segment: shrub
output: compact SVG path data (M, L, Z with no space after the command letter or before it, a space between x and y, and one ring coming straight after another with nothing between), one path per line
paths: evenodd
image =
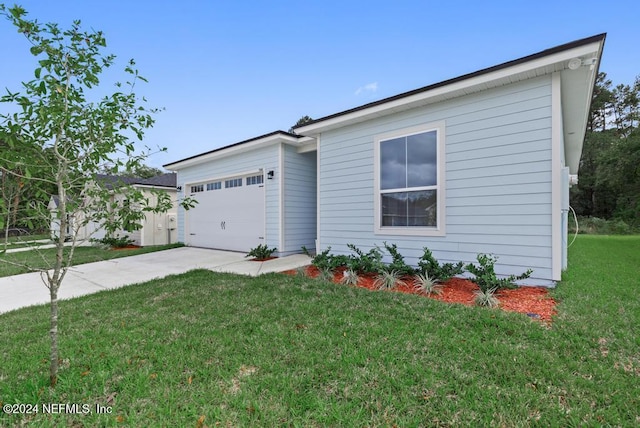
M622 235L627 235L632 233L630 226L624 221L620 219L621 220L616 220L611 222L609 226L609 231L610 229L611 234Z
M430 250L426 247L424 247L423 254L418 263L419 269L423 275L427 275L432 278L438 283L445 282L453 276L462 274L464 271L464 262L459 262L455 265L451 263L445 263L441 265L435 258Z
M389 265L385 266L385 270L393 271L397 271L400 275L413 275L416 270L412 267L406 264L403 256L399 252L395 243L390 245L384 242L384 248L388 251L392 258L392 261Z
M91 241L113 248L123 248L133 244L135 242L127 236L121 236L118 235L114 236L106 236L100 239L92 239Z
M477 259L479 266L471 263L466 266L467 271L475 276L470 280L475 283L485 295L489 291L494 292L502 288L516 288L517 286L514 281L525 279L530 277L533 270L529 269L524 273L520 275L511 275L505 278L498 278L494 269L495 264L498 258L496 256L484 254L478 254Z
M266 244L261 244L256 247L251 249L245 257L253 257L258 260L265 260L271 257L271 256L276 250L276 248L268 248Z
M625 235L639 232L638 228L633 228L633 224L626 223L623 219L614 219L608 220L596 217L578 217L577 228L579 234L595 234L618 235ZM576 233L576 223L572 218L569 222L569 233Z
M317 269L321 271L325 269L334 270L342 266L347 266L349 262L349 257L345 255L330 255L331 247L329 247L312 258L312 263Z
M365 253L354 245L352 244L347 244L348 248L356 254L349 257L348 264L349 268L358 272L365 273L380 272L386 268L383 262L382 263L383 254L377 246L373 247L369 252Z

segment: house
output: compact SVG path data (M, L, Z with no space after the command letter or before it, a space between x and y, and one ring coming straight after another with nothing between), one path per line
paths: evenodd
M178 210L178 239L188 245L245 251L261 242L278 248L279 254L288 254L316 242L316 251L330 247L333 253L348 253L349 242L365 250L383 242L394 243L409 262L416 263L426 245L439 260L473 262L478 252L498 255L497 274L519 274L532 267L533 271L529 284L548 284L560 280L567 263L567 222L569 206L569 186L576 182L591 100L605 39L605 33L558 46L545 51L328 116L294 128L294 134L279 131L164 165L177 173L182 191L205 203L190 211Z
M188 195L198 201L197 205L187 211L178 209L178 240L187 245L247 252L260 244L277 248L279 256L299 253L302 246L315 250L316 230L316 167L317 161L315 140L282 131L276 131L264 135L168 164L164 167L177 172L179 187L184 195Z
M121 177L119 176L99 174L96 179L102 182L105 187L113 192L112 198L126 204L125 196L118 193L118 185L129 185L141 191L145 199L149 201L149 206L154 206L157 202L157 196L154 192L161 191L166 192L174 203L172 208L168 211L163 213L146 212L140 228L132 228L128 231L123 229L116 234L128 238L136 245L142 246L161 245L177 242L177 210L175 202L177 197L176 183L177 178L175 173L169 173L150 178ZM101 239L107 234L102 225L93 221L86 222L82 219L87 217L77 213L74 218L70 216L65 235L70 237L76 232L76 240ZM53 239L59 235L59 222L56 211L59 203L59 197L55 194L50 200L49 209L52 214L51 219L51 234Z

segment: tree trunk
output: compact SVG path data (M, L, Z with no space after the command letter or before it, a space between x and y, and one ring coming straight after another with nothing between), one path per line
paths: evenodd
M56 242L56 257L52 272L47 272L47 285L50 291L50 336L51 340L50 359L50 383L51 387L56 387L59 364L58 329L58 292L66 272L66 268L64 265L64 247L65 237L64 233L66 229L68 220L67 218L66 191L59 180L58 182L58 190L60 199L58 212L60 229Z
M13 200L13 208L11 220L11 223L14 227L17 226L17 216L21 198L20 197L20 190L22 186L22 183L20 182L17 190Z
M57 294L58 289L57 285L50 283L50 336L51 340L50 359L50 383L51 387L56 387L59 361L58 354L58 298Z

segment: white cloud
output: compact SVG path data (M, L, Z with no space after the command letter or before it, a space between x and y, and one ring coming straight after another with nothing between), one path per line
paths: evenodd
M378 88L378 84L377 82L373 82L365 85L359 88L355 91L355 95L360 95L361 93L368 92L374 93L376 92Z

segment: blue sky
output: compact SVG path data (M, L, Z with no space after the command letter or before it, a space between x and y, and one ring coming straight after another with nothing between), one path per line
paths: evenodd
M146 163L157 167L170 162L277 130L287 130L304 114L317 118L518 58L565 43L604 32L608 33L601 68L615 83L631 84L640 73L640 2L636 0L524 1L347 1L244 1L198 0L164 1L30 0L19 2L39 22L56 22L66 29L74 19L80 19L84 27L104 31L110 53L117 54L119 69L132 57L149 83L137 88L137 94L148 98L150 106L166 108L156 116L156 126L145 136L145 145L167 147L168 152L152 156ZM0 22L0 43L3 61L0 70L0 86L16 90L22 81L32 79L35 63L25 39L7 22Z

